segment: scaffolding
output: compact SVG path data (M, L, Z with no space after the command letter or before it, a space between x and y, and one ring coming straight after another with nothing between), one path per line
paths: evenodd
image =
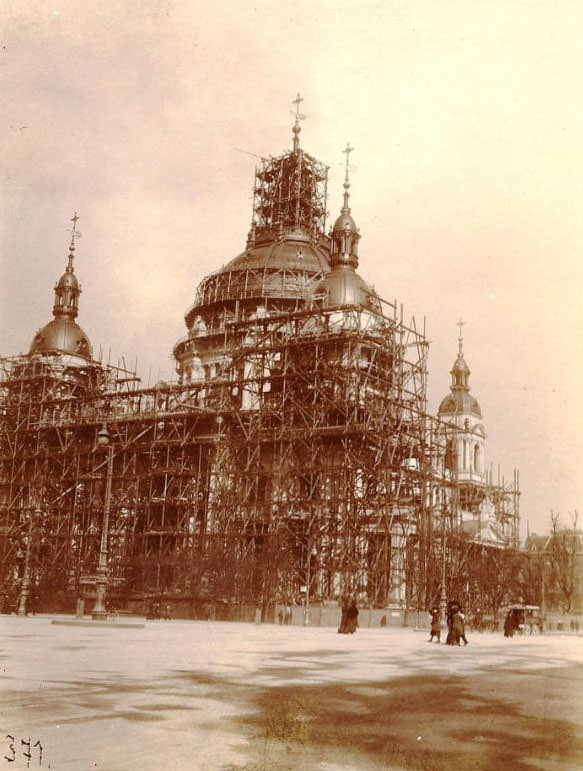
M427 341L413 320L406 324L395 305L384 304L378 309L320 307L227 324L222 345L226 364L212 381L165 383L142 389L134 373L93 362L80 366L64 356L16 357L2 360L1 548L4 587L17 586L27 545L32 547L31 571L41 605L56 598L67 605L95 581L108 464L96 444L97 431L106 423L113 447L110 532L108 548L110 592L124 602L162 595L194 604L209 599L230 603L260 603L264 608L308 595L313 602L352 593L376 608L391 602L425 604L433 591L430 566L440 560L435 525L445 505L448 535L459 530L452 490L460 488L447 472L446 448L452 429L426 413ZM504 489L496 487L503 503Z
M8 609L28 581L39 608L64 610L95 591L100 554L106 553L110 602L122 607L142 607L159 597L186 615L206 613L208 607L259 606L266 618L276 603L327 602L349 593L369 607L428 608L445 579L456 591L464 591L463 570L477 541L464 532L463 511L479 520L484 500L489 500L509 546L518 544L518 477L509 485L486 478L470 482L456 478L450 455L458 427L427 414L427 348L424 326L405 318L402 306L385 302L370 290L365 303L332 305L316 289L330 269L330 238L325 234L328 169L299 148L297 119L293 151L264 161L256 173L253 221L245 252L202 282L185 318L189 334L174 347L179 381L144 388L134 372L75 355L53 351L0 359L0 582ZM110 440L106 453L97 440L105 426ZM110 529L103 539L105 509Z

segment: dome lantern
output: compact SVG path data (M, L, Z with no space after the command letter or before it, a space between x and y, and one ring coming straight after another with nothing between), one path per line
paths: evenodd
M335 221L332 232L332 238L331 263L332 267L346 265L354 269L358 266L358 242L360 238L360 234L352 216L349 204L349 191L350 187L349 174L349 156L353 149L348 142L344 151L346 155L343 203L340 216Z
M469 391L469 376L471 372L463 356L463 342L462 329L464 322L460 320L457 324L459 328L458 345L458 355L450 372L452 379L451 387Z
M55 286L55 299L53 309L53 315L57 318L69 318L73 320L78 316L78 300L81 290L75 274L73 265L75 249L75 241L77 236L76 225L79 218L76 212L72 219L73 225L71 241L69 248L68 263L65 271Z

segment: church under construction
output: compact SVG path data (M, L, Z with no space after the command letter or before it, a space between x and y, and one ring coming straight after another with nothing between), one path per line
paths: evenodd
M255 174L253 219L244 250L221 269L203 279L185 316L187 335L174 345L177 381L144 388L136 374L96 360L88 337L76 322L80 290L75 271L75 226L65 271L56 285L52 321L34 335L28 354L0 359L0 521L1 585L6 609L25 613L27 602L39 610L72 612L81 597L100 615L108 606L143 612L154 601L171 607L175 616L247 618L259 612L268 620L278 605L302 607L307 622L309 609L328 607L349 593L363 606L406 614L411 607L423 610L445 596L469 597L475 589L471 566L476 550L518 547L518 472L509 481L493 477L485 458L485 434L480 408L470 389L461 333L450 388L435 416L427 412L427 342L424 330L396 304L382 300L357 272L359 232L350 211L348 148L343 206L331 229L327 230L327 167L301 148L299 118L296 114L291 151L262 160Z

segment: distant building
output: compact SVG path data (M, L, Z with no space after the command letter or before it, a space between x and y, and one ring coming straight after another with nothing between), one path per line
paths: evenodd
M558 527L546 535L529 534L526 539L524 549L530 560L536 564L539 571L541 586L540 590L541 602L546 612L562 612L583 613L583 531L574 528Z

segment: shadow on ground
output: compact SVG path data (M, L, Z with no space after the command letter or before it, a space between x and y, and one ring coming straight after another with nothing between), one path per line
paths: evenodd
M581 677L581 668L546 669L511 686L502 674L481 674L472 678L453 675L444 677L413 676L384 682L362 682L351 684L286 685L261 687L219 678L212 685L207 674L181 673L182 677L197 685L203 680L213 698L227 698L241 708L240 716L231 718L221 728L248 739L239 749L248 762L223 767L222 771L294 771L366 769L457 769L490 771L495 768L519 770L580 767L583 756L583 738L577 720L582 712L573 689L565 693L565 676L574 681ZM569 719L547 718L548 713L569 715Z

